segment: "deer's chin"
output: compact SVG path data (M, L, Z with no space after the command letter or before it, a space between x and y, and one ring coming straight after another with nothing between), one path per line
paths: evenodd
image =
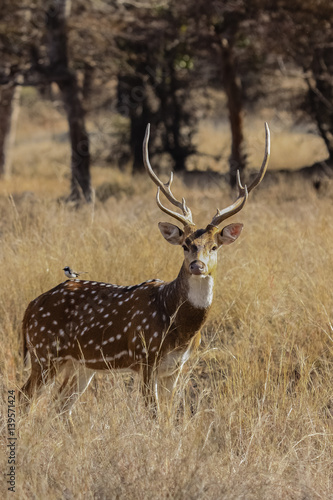
M190 270L190 274L193 276L198 277L203 277L207 276L207 273L205 271L201 271L201 270L196 269L194 270Z
M201 272L197 273L198 272L194 273L190 273L190 276L196 279L203 279L208 277L208 274L205 272Z

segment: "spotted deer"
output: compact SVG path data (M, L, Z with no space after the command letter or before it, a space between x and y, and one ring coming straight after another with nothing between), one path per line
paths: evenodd
M23 331L25 342L25 353L30 352L31 362L31 375L21 390L28 400L46 379L53 378L60 368L65 368L64 380L60 389L60 396L65 410L70 410L74 402L88 386L96 370L127 369L143 373L143 392L147 401L158 401L159 392L172 392L183 366L200 343L202 326L205 322L212 303L218 249L234 242L240 235L243 225L235 222L219 229L223 222L240 211L244 206L251 191L262 181L267 168L270 151L269 125L265 124L265 154L259 173L248 187L242 186L238 172L238 196L235 202L223 210L218 210L208 225L202 229L197 229L192 219L192 214L184 199L178 201L171 192L172 174L166 184L162 183L151 167L148 154L149 124L147 127L143 144L144 167L157 187L156 200L159 208L182 224L183 228L168 222L159 222L159 229L166 241L173 245L181 245L184 251L184 259L178 275L173 281L169 282L153 279L131 286L120 286L103 282L74 279L65 281L38 297L29 304L23 319ZM160 191L166 198L178 211L167 208L160 202Z

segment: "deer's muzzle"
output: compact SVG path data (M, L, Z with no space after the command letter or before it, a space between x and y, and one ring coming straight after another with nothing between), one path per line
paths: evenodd
M206 264L199 260L194 260L196 261L191 262L189 266L190 273L193 275L203 275L207 274L207 268Z

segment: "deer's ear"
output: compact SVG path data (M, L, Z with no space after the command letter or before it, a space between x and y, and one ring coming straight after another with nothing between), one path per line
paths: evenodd
M184 242L183 241L184 232L177 226L173 224L166 222L157 223L161 233L166 240L170 243L174 245L180 245Z
M243 224L239 223L233 223L223 228L222 231L216 234L216 238L219 245L227 245L233 243L239 236L240 235L243 228Z

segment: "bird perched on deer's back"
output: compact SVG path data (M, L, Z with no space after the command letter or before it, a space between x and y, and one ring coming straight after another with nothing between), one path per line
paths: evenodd
M65 273L66 277L71 278L69 279L74 279L78 278L81 274L87 274L87 272L81 272L83 271L77 272L73 270L68 266L67 266L63 268L63 270Z

